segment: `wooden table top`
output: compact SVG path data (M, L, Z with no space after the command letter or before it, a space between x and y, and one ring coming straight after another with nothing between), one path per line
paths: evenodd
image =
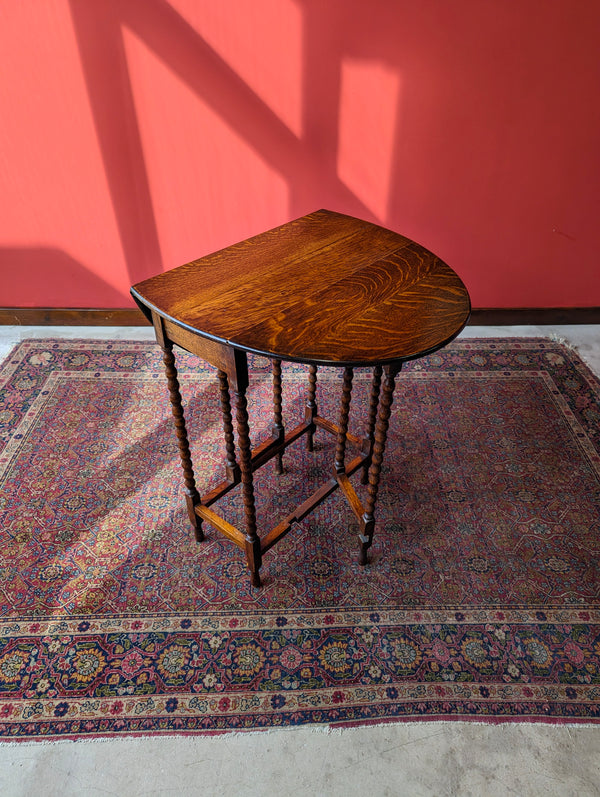
M134 285L131 294L149 318L151 310L193 332L240 349L285 360L337 366L385 364L413 359L441 348L462 330L471 312L468 291L456 273L427 249L405 237L377 225L331 211L321 210Z

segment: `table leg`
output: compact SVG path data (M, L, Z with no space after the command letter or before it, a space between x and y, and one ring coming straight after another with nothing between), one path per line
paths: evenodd
M220 385L220 398L224 431L225 437L227 458L226 463L226 471L227 477L230 482L234 482L239 481L240 472L235 453L235 446L228 378L227 373L219 369L217 373Z
M347 437L349 415L353 376L353 368L347 366L344 370L342 395L337 440L335 456L335 473L345 473L345 452Z
M306 406L305 415L306 422L310 424L307 436L306 446L307 450L312 452L314 449L314 434L316 427L314 423L314 419L317 414L316 392L317 382L317 366L312 363L309 367L309 388Z
M370 398L367 431L367 438L370 442L371 454L373 449L375 428L380 395L382 371L383 370L381 364L374 367ZM369 458L363 468L361 481L363 485L368 483L368 473L370 462Z
M245 513L246 530L245 539L246 543L245 548L252 586L261 587L259 572L261 565L261 543L257 534L251 458L251 449L245 388L235 390L238 431L238 438L243 498Z
M202 530L202 522L195 512L195 506L200 503L200 497L196 487L192 462L190 452L178 376L171 342L166 340L162 347L163 355L163 361L165 368L171 405L177 436L179 452L184 476L186 502L189 517L195 532L196 539L201 542L204 538Z
M274 423L272 429L273 437L280 442L284 441L285 432L282 420L282 384L281 361L276 359L272 359L273 390ZM282 451L277 454L276 461L276 473L279 475L283 474L283 453Z
M367 550L371 546L374 529L374 513L378 492L381 468L384 454L395 385L395 377L400 369L396 366L386 366L385 371L385 377L383 383L383 391L376 426L371 462L368 475L368 492L365 513L363 517L364 525L364 532L361 536L361 547L359 555L359 564L363 565L367 564Z

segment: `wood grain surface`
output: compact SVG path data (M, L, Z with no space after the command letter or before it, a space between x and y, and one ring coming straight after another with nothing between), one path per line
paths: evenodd
M405 361L435 350L452 340L467 322L471 308L467 290L456 273L431 252L403 236L383 227L327 210L321 210L140 283L132 287L132 294L146 314L150 309L183 328L238 348L285 360L333 365L368 365Z

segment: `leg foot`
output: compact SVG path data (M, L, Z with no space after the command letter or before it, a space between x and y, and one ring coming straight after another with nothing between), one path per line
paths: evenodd
M205 538L202 527L202 524L201 519L197 526L194 527L195 538L198 543L203 542Z
M245 546L247 562L250 576L251 585L257 588L261 587L260 570L262 562L260 542L258 538L251 540L246 535L246 541Z
M186 489L186 502L189 518L194 531L196 541L201 543L204 539L204 535L202 525L202 519L195 513L195 505L200 502L195 500L194 495L190 495Z
M368 549L371 547L375 524L374 517L365 513L363 516L361 524L363 526L363 530L359 537L361 545L359 551L358 564L362 566L367 565L369 561L368 556Z
M256 588L260 588L262 586L260 576L258 571L250 571L250 573L251 585Z
M283 475L284 471L283 460L283 455L281 451L277 456L276 458L275 465L275 470L277 475Z

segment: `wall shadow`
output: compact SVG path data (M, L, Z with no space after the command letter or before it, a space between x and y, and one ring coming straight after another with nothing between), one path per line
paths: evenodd
M339 114L340 64L345 54L341 42L353 30L341 4L302 3L303 25L303 136L299 139L241 77L166 0L130 0L126 4L111 0L92 6L76 0L69 1L87 89L131 284L161 270L162 266L156 219L124 45L123 29L133 32L169 69L225 122L236 131L261 159L283 177L289 189L288 218L293 218L316 209L317 204L379 221L360 198L338 178L337 165ZM376 42L367 50L356 41L356 51L366 57L380 57ZM135 195L138 212L133 216L130 205ZM331 29L343 29L343 35L332 38ZM238 239L232 229L232 241Z
M93 307L113 307L123 306L126 298L124 294L112 286L78 261L62 250L50 247L0 247L0 266L5 262L7 271L13 271L19 274L20 280L33 286L41 284L45 285L45 301L47 307L61 307L64 303L64 286L68 285L73 307L90 307L90 295L94 296ZM8 307L23 306L23 302L17 302L9 296L1 296L0 305Z

